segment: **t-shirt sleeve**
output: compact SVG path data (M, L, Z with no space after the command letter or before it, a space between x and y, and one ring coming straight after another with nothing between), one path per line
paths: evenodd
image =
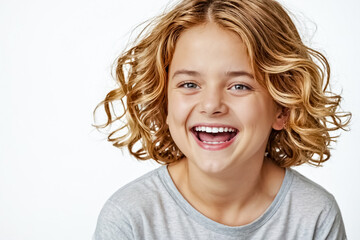
M333 199L331 208L326 216L323 220L318 230L318 236L314 239L339 240L346 240L347 238L343 221L339 207L335 199Z
M132 230L131 226L125 214L116 206L109 200L102 209L98 218L97 225L93 236L93 240L130 240L134 239L133 237Z

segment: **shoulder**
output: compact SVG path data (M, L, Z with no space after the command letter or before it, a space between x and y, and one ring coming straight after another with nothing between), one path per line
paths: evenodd
M140 225L139 221L149 214L157 203L161 202L159 200L161 193L158 192L164 191L162 185L161 179L159 175L161 171L164 171L164 167L160 167L140 177L117 190L105 203L98 217L96 229L94 235L94 239L134 239L134 226Z
M291 186L284 202L286 206L289 210L288 214L291 214L293 219L297 223L299 227L304 223L308 226L312 226L316 236L328 239L346 239L345 231L340 210L334 196L321 186L301 174L295 170L291 169L288 169L289 173L291 176ZM330 237L335 234L335 237Z
M334 196L321 186L313 181L309 179L293 169L288 169L289 173L291 177L291 186L287 198L289 204L297 210L307 214L310 216L316 215L317 216L324 215L328 214L331 210L333 210L337 207L336 202Z
M142 203L146 204L147 203L149 199L154 199L154 196L158 195L158 192L161 191L162 181L159 175L162 170L164 170L164 166L163 166L149 172L138 178L125 185L115 192L108 200L105 205L109 204L111 206L119 208L123 210L129 209L133 209L134 206L139 207ZM147 199L147 201L141 201L145 199Z
M292 221L299 222L310 221L315 224L319 218L323 218L325 216L337 205L333 195L323 188L323 187L307 178L295 170L288 168L283 183L276 199L279 203L279 213L282 214L287 218L291 217Z
M301 174L297 171L293 169L289 169L289 171L292 176L292 181L291 194L295 196L295 197L299 197L303 202L310 202L314 203L314 201L318 201L317 205L319 205L319 201L320 202L324 204L321 204L326 206L329 204L331 205L335 200L333 195L330 193L324 188L318 184L306 177Z

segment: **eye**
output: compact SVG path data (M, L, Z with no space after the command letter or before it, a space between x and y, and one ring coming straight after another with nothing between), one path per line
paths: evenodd
M179 87L190 89L196 89L200 87L195 83L191 82L185 82L181 84L180 83Z
M251 88L243 84L233 84L235 85L231 86L230 90L251 90Z

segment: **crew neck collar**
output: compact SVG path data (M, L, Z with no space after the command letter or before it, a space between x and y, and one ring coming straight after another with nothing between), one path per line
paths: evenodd
M262 215L252 222L246 225L238 226L229 226L216 222L205 216L193 207L191 205L182 195L178 190L173 181L168 170L167 166L162 166L159 170L159 175L161 179L163 184L171 196L182 210L192 219L203 226L212 231L214 231L220 234L233 236L246 235L254 231L263 225L274 215L281 205L291 185L293 177L293 174L290 169L286 168L286 170L284 178L280 188L276 196L273 201L267 209Z

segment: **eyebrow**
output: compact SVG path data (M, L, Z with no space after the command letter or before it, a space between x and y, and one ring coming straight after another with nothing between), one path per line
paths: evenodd
M254 77L251 73L244 71L226 71L224 75L228 77L232 77L247 76L251 78L252 79L254 79ZM173 78L178 75L184 75L193 76L197 77L201 75L199 72L191 70L181 69L182 70L178 70L173 74L172 78Z
M182 69L181 70L177 70L173 75L172 78L173 78L178 75L182 75L195 76L200 76L201 74L199 72L190 70Z
M231 77L246 76L250 77L251 79L255 79L254 78L253 74L250 73L245 71L227 71L226 73L225 71L225 76Z

